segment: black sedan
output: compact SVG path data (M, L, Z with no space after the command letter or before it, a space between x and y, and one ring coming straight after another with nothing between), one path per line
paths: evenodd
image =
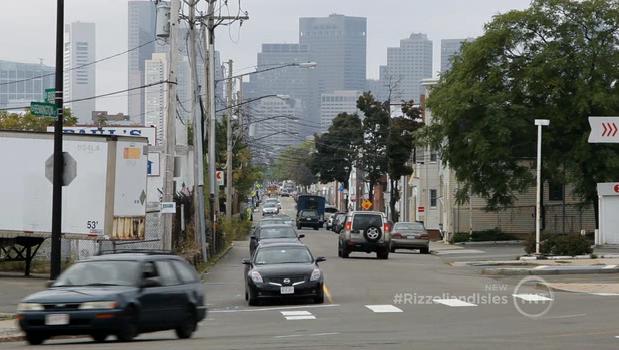
M273 240L282 241L292 240L294 242L298 242L300 238L304 238L304 234L298 234L296 230L291 225L281 223L277 224L271 224L258 226L250 236L250 242L249 246L250 250L250 256L253 256L254 253L259 244Z
M105 341L108 336L114 334L119 341L130 341L140 333L174 329L179 338L189 338L196 329L198 322L205 317L204 288L194 268L180 257L160 252L156 254L132 253L101 255L74 264L61 274L49 289L28 296L18 305L17 318L20 327L25 334L27 342L34 345L40 344L49 338L58 335L89 335L97 342Z
M318 265L319 262L325 261L325 257L318 257L314 258L308 248L300 242L261 244L251 259L243 259L242 263L246 265L245 272L245 297L250 305L256 305L266 299L310 298L316 303L324 303L324 297L323 285L324 281L323 274Z

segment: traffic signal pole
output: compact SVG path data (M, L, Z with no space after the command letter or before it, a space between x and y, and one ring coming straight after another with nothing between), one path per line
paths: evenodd
M62 181L64 169L63 158L63 69L64 43L64 0L57 0L56 46L55 89L56 118L54 130L53 172L52 197L52 211L51 244L50 269L50 280L55 280L61 272L61 245L62 223Z

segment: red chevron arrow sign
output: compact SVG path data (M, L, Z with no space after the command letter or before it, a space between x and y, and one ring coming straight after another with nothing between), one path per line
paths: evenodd
M588 143L619 143L619 117L589 117L589 121L591 128L591 132L589 136Z

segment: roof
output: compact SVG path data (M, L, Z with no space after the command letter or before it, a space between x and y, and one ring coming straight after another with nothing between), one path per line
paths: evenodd
M167 252L153 250L152 252L147 251L133 252L124 252L120 251L115 253L111 251L105 252L104 250L103 254L92 256L87 259L87 261L92 260L140 260L138 261L147 260L170 259L184 260L183 258L171 253L165 253Z
M307 246L300 241L291 239L288 241L279 241L267 242L269 241L260 244L259 246L263 248L270 247L292 247L290 246L299 247L305 247Z

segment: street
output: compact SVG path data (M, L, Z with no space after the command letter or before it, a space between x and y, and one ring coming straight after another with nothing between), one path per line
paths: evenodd
M480 275L477 269L451 266L439 255L420 255L413 251L393 254L386 260L376 260L375 254L353 253L350 259L337 258L337 235L323 229L319 231L303 230L304 240L315 256L326 255L327 261L322 263L328 294L324 305L316 305L301 301L290 304L272 303L250 308L243 299L242 258L248 255L248 242L237 242L226 256L208 273L206 285L209 314L191 340L176 340L172 331L141 335L134 342L121 344L126 349L164 348L185 349L228 349L321 348L340 349L357 348L380 349L441 349L450 348L469 349L524 348L547 349L579 349L585 347L599 349L617 349L619 332L615 326L617 296L554 292L552 305L546 314L537 318L526 317L518 311L513 302L514 289L523 277L515 276L492 278ZM110 349L120 346L117 342L95 343L86 338L49 340L44 347L51 349ZM295 203L289 198L282 198L283 211L291 215ZM0 349L11 349L28 347L23 343L1 343ZM485 248L466 249L459 256L480 254ZM553 281L578 280L578 276L553 276ZM453 299L462 297L468 298L464 304ZM604 279L616 281L616 276Z

